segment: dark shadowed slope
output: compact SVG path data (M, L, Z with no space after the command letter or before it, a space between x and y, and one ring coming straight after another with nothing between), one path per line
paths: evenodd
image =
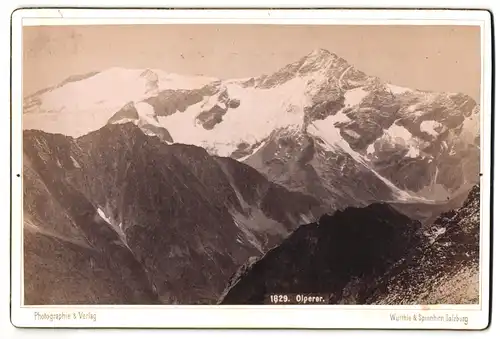
M222 291L231 274L252 255L260 255L277 244L301 223L312 221L323 212L320 203L312 197L288 191L268 181L252 168L232 160L212 157L202 148L184 145L168 145L155 137L148 137L133 123L108 126L78 139L36 131L24 131L24 184L25 252L26 303L125 303L129 302L150 303L212 303ZM80 291L74 281L81 281L83 287L89 279L97 286L92 292ZM270 202L282 200L289 203L270 207ZM38 297L43 288L48 298Z
M233 276L220 301L224 304L263 304L268 293L328 293L332 304L427 304L434 303L449 304L478 302L479 218L479 188L475 186L462 208L444 214L427 230L421 228L419 223L412 221L387 205L376 204L363 208L349 208L332 216L322 217L319 222L300 227L278 247L270 251L260 260L252 259ZM430 230L435 232L430 238L425 233Z
M268 253L238 277L234 278L223 299L223 303L263 303L266 294L275 293L330 293L331 303L342 303L344 287L357 280L360 285L370 284L376 277L382 274L407 253L408 249L416 242L420 241L417 234L420 224L402 215L387 205L374 204L364 208L350 208L337 212L332 216L323 216L318 223L301 226L279 246Z
M367 300L371 303L389 304L466 304L479 302L479 251L480 223L480 191L478 186L474 186L462 207L443 214L436 220L429 230L432 234L430 243L416 248L411 254L395 265L380 279L372 296Z

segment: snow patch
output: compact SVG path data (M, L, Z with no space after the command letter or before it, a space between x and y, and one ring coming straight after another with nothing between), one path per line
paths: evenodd
M406 156L410 158L417 158L420 154L420 152L415 146L411 145Z
M422 122L420 126L420 131L428 134L432 136L436 137L440 134L436 131L437 128L441 128L442 126L442 124L436 121L432 120L426 120Z
M401 94L407 92L412 91L411 89L399 86L397 86L392 84L388 84L386 85L393 94Z
M436 228L432 234L430 235L429 239L431 243L434 243L437 239L440 236L446 232L446 227L438 227L440 228Z
M368 155L374 154L375 150L374 145L374 143L370 144L367 148L366 153Z
M118 120L112 123L115 124L123 124L132 122L133 123L136 125L138 124L138 120L136 119L127 118L123 118L123 119Z
M81 168L80 164L75 160L73 156L70 156L71 159L74 167L77 168Z
M314 218L311 212L309 212L309 215L301 214L300 213L300 217L301 223L306 224L312 223L314 220Z
M256 248L259 252L263 253L265 252L261 244L254 234L250 231L244 221L245 219L244 217L239 214L234 214L233 216L233 220L234 224L245 236L248 242Z
M339 111L338 113L334 115L329 117L331 122L333 123L333 125L337 127L338 125L338 124L351 122L352 121L343 111Z
M344 132L345 133L350 136L357 139L358 138L361 136L356 132L351 130L345 129Z
M153 137L158 135L154 131L150 130L150 126L154 126L159 128L163 128L163 127L158 118L155 111L153 106L146 102L140 102L135 104L139 116L139 120L134 123L139 126L139 127L145 135ZM172 144L166 140L165 143Z
M110 218L107 217L103 211L99 208L98 207L97 212L101 218L107 222L108 224L113 225L113 224Z
M360 87L354 89L346 91L344 94L345 99L344 104L345 102L346 107L350 107L355 106L361 103L361 102L369 93Z
M397 125L395 122L386 130L386 134L391 138L397 142L399 141L403 141L403 144L407 144L411 142L413 137L413 136L405 127Z
M205 99L202 105L201 106L202 110L208 110L219 104L219 96L217 92L216 94L209 97L205 97Z
M153 106L146 102L139 102L135 104L135 106L137 111L140 119L142 123L145 123L150 124L156 126L160 126L159 122L158 121Z
M108 217L100 207L96 209L98 214L104 221L106 221L111 228L117 233L122 242L126 247L130 249L130 248L127 243L126 239L126 235L123 229L123 226L121 221L119 225L116 225L111 218Z
M365 161L361 155L352 149L348 142L341 136L339 128L335 127L335 123L338 119L342 119L342 117L337 117L342 113L338 113L334 116L329 116L322 120L315 120L309 125L307 129L308 133L321 139L327 144L332 151L338 150L342 150L352 156L356 160L360 162L365 163Z
M253 150L250 154L242 157L237 160L242 161L243 161L247 159L253 155L266 145L265 141L264 143L263 141L258 147Z

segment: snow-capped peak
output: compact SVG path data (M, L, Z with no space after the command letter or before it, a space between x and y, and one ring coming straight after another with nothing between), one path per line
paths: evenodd
M315 49L310 53L303 58L303 61L300 69L302 70L307 69L313 71L322 70L320 69L338 68L336 67L343 69L349 66L346 61L335 54L328 51L324 49Z
M305 56L305 59L310 61L321 62L331 60L341 60L345 62L347 62L345 60L336 54L329 51L325 49L319 48L315 49Z
M322 48L317 48L319 49L315 49L309 53L306 57L311 60L316 59L314 60L323 59L329 57L338 57L334 54L327 50Z
M98 129L104 126L112 115L121 109L128 103L137 103L156 95L165 90L193 90L201 88L219 79L200 76L186 76L155 69L128 69L117 67L113 67L76 81L66 81L57 86L43 91L35 97L26 98L24 109L23 124L25 129L38 129L53 133L60 133L71 136L77 137Z

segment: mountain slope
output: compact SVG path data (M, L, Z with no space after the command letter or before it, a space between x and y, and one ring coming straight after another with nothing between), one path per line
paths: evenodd
M69 138L38 133L26 132L24 142L25 146L23 180L24 196L23 200L24 291L25 304L127 304L158 303L158 296L154 290L142 266L128 249L121 242L119 237L97 213L92 203L81 193L65 180L66 174L57 166L73 166L71 157L68 153ZM38 148L37 152L33 153L34 148Z
M479 188L474 186L462 208L443 214L429 229L435 233L430 239L418 222L414 222L387 205L376 204L363 208L350 208L322 218L317 223L301 226L279 246L271 250L259 260L252 259L233 276L219 301L224 304L262 304L269 293L329 293L329 304L445 304L478 303L479 219ZM468 290L460 290L467 285Z
M261 254L277 244L301 222L314 220L324 209L314 197L289 191L268 181L252 168L231 159L213 157L199 147L175 144L169 145L157 138L146 136L140 128L131 123L108 126L77 139L60 135L31 130L24 132L24 212L26 240L30 244L25 265L26 282L33 292L26 295L27 304L39 302L36 296L41 285L50 290L51 273L41 274L45 265L54 266L53 272L74 279L81 275L93 280L100 286L110 279L92 275L89 270L97 265L106 276L116 279L107 286L116 294L107 299L101 295L107 291L96 290L96 301L82 292L69 293L73 286L69 281L49 292L60 296L55 303L75 299L90 302L101 302L106 299L125 304L129 298L134 302L150 303L153 298L162 303L210 303L219 295L232 272L250 256ZM51 248L55 246L57 253L74 253L75 261L86 268L76 272L57 261ZM122 285L129 286L132 291L145 290L144 294L129 291L119 294ZM43 239L38 243L31 241L32 237ZM276 204L276 201L286 201L287 205ZM54 242L60 245L46 245Z
M472 189L462 207L442 214L434 223L429 230L432 234L431 243L415 249L413 253L393 266L379 281L373 293L367 302L381 304L469 304L479 303L479 279L480 195L480 188L476 185Z

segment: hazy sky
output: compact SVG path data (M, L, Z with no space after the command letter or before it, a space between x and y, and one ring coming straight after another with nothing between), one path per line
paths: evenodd
M342 57L360 70L398 85L427 90L463 92L478 100L480 93L481 59L479 27L453 26L287 26L261 25L152 25L114 26L55 26L25 27L23 32L24 38L24 87L25 95L60 82L71 75L106 69L110 67L145 68L158 68L181 74L201 74L223 78L234 78L254 76L272 72L287 64L295 61L317 48L324 48Z

